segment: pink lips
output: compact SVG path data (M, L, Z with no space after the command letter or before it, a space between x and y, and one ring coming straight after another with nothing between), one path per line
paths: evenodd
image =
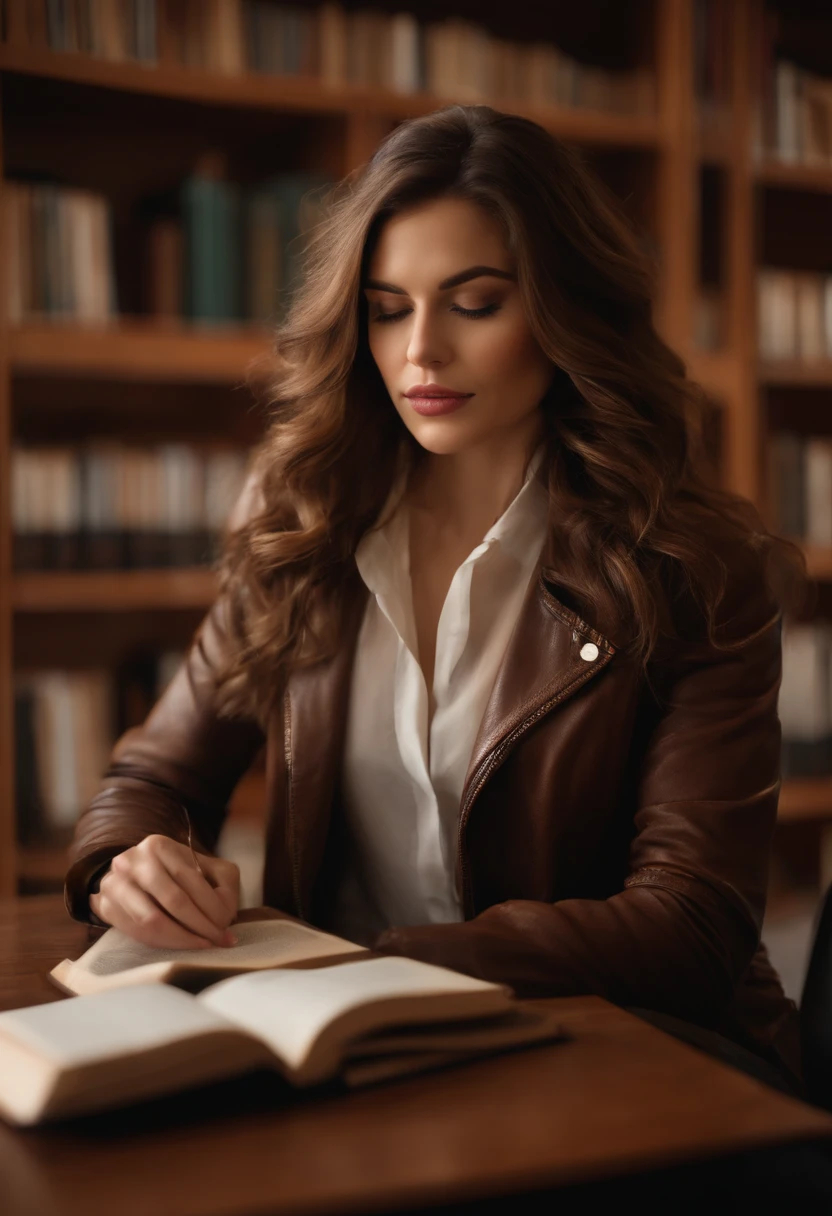
M438 416L448 414L456 411L474 394L468 393L461 393L441 385L432 384L415 386L405 394L414 410L422 416Z

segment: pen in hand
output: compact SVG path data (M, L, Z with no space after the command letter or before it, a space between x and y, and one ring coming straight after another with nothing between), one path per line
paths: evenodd
M114 856L107 871L100 880L99 889L89 894L90 911L105 924L117 928L135 940L152 947L198 949L233 946L237 942L230 925L238 912L240 877L238 866L228 859L196 853L189 815L180 804L187 823L187 835L183 831L178 840L168 835L152 834Z

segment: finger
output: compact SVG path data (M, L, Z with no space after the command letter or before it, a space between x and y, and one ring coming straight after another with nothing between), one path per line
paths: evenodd
M240 870L236 864L225 859L200 855L200 863L206 872L216 884L214 889L217 898L221 900L225 906L230 920L236 916L239 906L240 896Z
M211 885L209 869L203 874L179 853L166 853L159 857L165 869L176 884L185 891L195 906L214 927L216 932L221 933L226 930L232 919L237 907L229 908L229 900L220 887Z
M100 908L100 902L101 898L100 893L96 892L90 894L88 902L89 904L90 910L99 920L104 921L105 919L102 914Z
M148 895L129 879L122 876L104 888L103 881L99 900L102 918L112 925L136 940L148 946L177 949L202 948L215 945L212 941L192 933L172 919Z
M225 944L227 922L218 925L203 912L186 889L177 882L159 858L150 856L139 860L134 868L132 878L136 885L150 896L171 918L196 935L210 940L217 945ZM204 895L213 894L211 888L197 872L193 871L193 876L204 889Z

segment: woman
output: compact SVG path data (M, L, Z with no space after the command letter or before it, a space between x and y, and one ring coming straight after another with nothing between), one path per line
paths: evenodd
M340 185L308 251L305 278L278 336L273 423L258 452L247 499L225 542L220 593L179 672L145 723L118 741L101 791L79 821L65 891L71 915L114 925L149 945L198 947L228 941L239 894L236 867L212 855L233 786L265 743L268 821L263 900L382 951L409 955L510 984L521 995L597 994L718 1032L796 1076L794 1014L759 942L779 784L780 615L800 588L800 551L769 534L751 505L712 486L701 447L702 395L651 325L652 270L615 205L574 154L534 123L481 106L453 106L399 126L362 172ZM192 829L200 869L187 846Z

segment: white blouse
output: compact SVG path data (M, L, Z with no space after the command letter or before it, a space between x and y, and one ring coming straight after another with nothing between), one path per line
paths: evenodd
M371 593L359 633L348 708L343 776L348 843L334 910L334 931L365 945L386 927L462 920L462 908L455 880L457 828L462 790L479 724L546 535L549 495L535 475L544 454L541 445L529 465L524 484L508 508L454 573L438 622L433 687L435 710L428 729L428 690L419 662L410 574L408 518L403 504L380 530L367 532L355 550L358 570Z

